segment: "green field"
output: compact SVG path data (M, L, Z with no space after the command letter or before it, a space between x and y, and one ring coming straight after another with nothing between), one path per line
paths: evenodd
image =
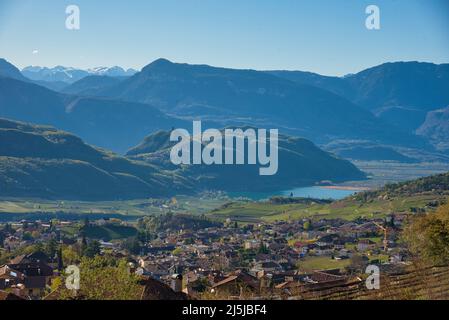
M422 208L432 201L446 199L446 196L438 196L431 194L426 194L409 197L398 197L390 200L378 199L362 202L351 197L328 204L274 204L267 202L254 202L238 201L229 203L230 199L223 198L217 199L183 196L177 197L174 203L167 199L162 206L156 199L150 199L123 201L88 202L76 201L59 201L28 199L0 199L0 214L55 213L86 214L117 214L130 217L135 216L155 215L170 212L184 214L206 214L211 218L221 220L230 219L243 223L269 222L295 220L303 218L339 218L351 220L361 217L371 218L376 217L382 217L393 212L410 212L411 207Z
M335 260L330 257L326 256L312 256L305 259L301 260L298 264L300 272L309 272L319 270L339 269L343 269L351 264L349 259L341 260Z
M137 229L132 226L126 226L115 224L108 224L101 226L92 224L87 227L81 227L81 224L73 224L73 225L62 227L61 230L62 234L72 237L79 236L82 234L89 238L107 241L127 238L137 236Z
M328 256L309 256L306 258L301 260L298 264L299 270L302 272L309 272L319 270L342 269L350 265L351 262L350 259L338 260L333 259ZM368 257L370 261L380 260L381 261L387 261L389 256L380 254L378 255L372 255Z
M393 212L398 213L409 213L411 208L424 208L429 202L447 200L448 191L436 193L430 189L425 191L412 194L405 192L399 192L390 197L385 198L373 196L365 201L353 196L328 204L320 204L316 203L308 204L301 203L287 204L273 204L268 202L238 201L222 196L218 197L184 196L177 196L175 201L168 199L147 199L120 201L96 201L92 202L80 201L64 201L16 198L0 198L0 214L56 213L79 214L110 214L126 216L131 219L147 215L156 215L168 212L184 214L206 214L209 218L223 220L230 218L235 221L243 223L251 223L293 220L304 218L340 218L351 220L361 217L369 218L382 217ZM382 185L387 182L402 181L412 177L425 175L446 170L447 166L440 164L405 164L378 162L365 162L356 164L372 175L371 179L358 182L351 182L352 186L361 186L369 182L372 186ZM446 183L445 178L429 177L428 181L435 183L435 179L440 179L442 184Z
M314 204L310 205L302 204L290 204L278 205L265 202L237 202L213 211L209 216L219 219L230 219L246 223L269 222L291 220L295 220L303 218L340 218L348 220L352 220L361 217L372 218L377 217L381 218L393 212L398 213L409 213L411 208L424 208L430 201L446 199L444 196L429 195L419 195L411 197L400 197L390 200L377 199L367 202L358 201L351 197L340 201L336 201L330 204Z
M128 216L139 216L160 214L166 212L171 211L175 213L185 213L204 214L222 205L229 200L225 199L219 199L205 198L186 196L178 196L173 204L171 200L147 199L120 201L96 201L92 202L80 201L63 201L36 199L8 198L0 198L0 214L5 213L19 214L34 213L59 213L82 214L118 214ZM158 203L161 202L167 202L163 206Z
M83 230L84 234L89 238L102 240L107 241L120 239L132 237L137 235L137 229L132 227L127 226L113 225L107 225L105 226L94 226L84 227Z

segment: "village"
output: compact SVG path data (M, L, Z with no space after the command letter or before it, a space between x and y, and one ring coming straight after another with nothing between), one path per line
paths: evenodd
M103 219L92 221L26 221L0 224L0 299L49 299L52 294L52 281L56 277L64 274L67 259L62 248L75 248L84 247L84 254L107 256L119 260L126 260L129 271L144 279L151 279L151 285L163 286L165 294L162 298L154 294L147 299L272 299L294 299L316 293L320 290L349 284L363 287L366 276L365 272L367 265L378 265L382 273L395 272L407 265L407 252L400 244L399 235L405 216L401 214L390 214L384 219L359 219L352 221L340 219L302 219L295 221L280 221L272 223L242 224L228 219L222 223L203 221L190 223L185 216L180 224L178 215L172 216L171 224L162 224L151 232L142 232L146 225L142 220L136 223L114 219ZM88 234L76 230L94 230L107 227L138 229L139 233L133 238L113 239L90 238ZM71 235L65 230L75 230Z

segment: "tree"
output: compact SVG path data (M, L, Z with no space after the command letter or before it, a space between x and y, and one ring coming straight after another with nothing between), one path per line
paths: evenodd
M33 239L37 239L40 238L41 235L39 231L36 230L32 232L31 235Z
M3 248L4 244L4 241L6 237L6 234L2 231L0 231L0 248Z
M23 248L22 253L23 254L27 254L41 251L46 253L44 244L41 241L30 246Z
M308 231L309 230L311 229L311 224L310 220L308 220L304 222L303 226L304 230Z
M63 264L67 266L67 265L78 264L81 258L79 254L71 247L67 246L62 248L62 252Z
M95 256L100 254L101 250L101 247L99 242L95 240L94 241L90 241L87 245L84 251L83 250L83 255L90 258L94 258Z
M406 226L402 234L402 238L408 246L410 252L417 258L423 262L432 265L449 264L449 205L446 205L439 208L436 213L431 213L414 217Z
M22 236L22 239L26 241L29 241L34 240L34 239L30 232L26 231L28 232L24 232Z
M86 251L88 245L87 240L85 235L83 234L81 241L81 243L79 247L79 253L82 257L83 256L85 251Z
M50 288L51 292L58 290L63 284L63 280L62 277L54 277L51 282L51 286Z
M347 268L349 272L354 273L359 273L364 272L367 265L368 265L369 260L366 256L358 255L360 254L355 254L351 257L349 266Z
M101 256L97 256L94 258L83 257L79 265L80 271L80 289L77 295L81 298L87 300L138 300L142 292L142 287L139 283L139 278L136 274L130 273L127 264L125 260L121 260L117 263L112 263L111 260ZM58 290L60 299L73 299L73 294L65 288L64 281L59 281L59 286Z
M82 294L89 300L133 300L138 299L141 292L141 288L138 284L138 276L129 272L126 262L123 260L119 262L118 266L112 266L107 264L102 257L97 256L95 259L83 259L80 265L81 275L81 282Z
M58 244L56 240L54 239L52 239L48 241L44 247L44 251L48 256L51 260L52 259L55 257L58 250Z
M14 228L10 225L12 224L6 223L3 229L3 231L7 234L14 234L16 232Z
M145 229L139 229L137 235L137 239L143 244L144 244L149 241L154 239L155 237L156 236L149 231Z
M133 238L128 238L124 243L123 245L126 250L133 254L139 254L141 250L141 246L139 240L135 237L131 237Z
M59 246L58 252L57 254L57 258L58 270L61 271L63 270L64 266L63 259L62 246Z
M268 248L263 241L261 241L258 251L259 254L269 254L269 250Z
M90 223L89 218L86 216L84 219L83 224L83 228L89 227Z

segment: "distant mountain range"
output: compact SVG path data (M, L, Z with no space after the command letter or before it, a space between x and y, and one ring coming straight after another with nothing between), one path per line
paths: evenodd
M76 136L47 126L34 125L0 118L0 188L2 197L34 197L60 199L113 200L165 196L190 193L207 188L232 191L245 190L268 190L277 191L281 189L304 184L313 184L322 180L331 180L335 181L365 178L364 174L349 162L335 157L319 149L307 140L285 136L280 137L282 171L278 176L267 179L258 176L258 172L255 166L240 166L232 168L224 166L209 166L175 167L169 163L169 158L165 157L170 144L168 140L169 132L160 132L147 137L141 145L129 152L127 158L118 156L110 152L86 144Z
M168 130L174 127L192 126L186 121L168 116L156 108L149 105L101 98L92 98L67 95L50 90L38 85L9 78L0 78L0 116L11 119L55 126L67 131L74 132L90 143L122 153L140 141L149 133L162 129Z
M186 121L201 119L208 126L220 127L245 125L280 129L281 133L304 137L323 147L341 140L352 156L360 155L364 159L371 154L378 156L375 151L379 146L400 153L394 156L389 150L379 154L387 157L401 159L400 148L404 147L434 153L436 147L440 152L449 152L449 147L440 140L443 135L427 133L437 121L427 121L426 130L420 129L431 113L449 105L449 87L448 64L437 65L428 63L408 62L387 63L346 77L329 77L307 72L295 71L270 71L238 70L199 65L174 63L164 59L158 59L131 76L110 76L104 69L90 71L96 75L87 74L72 76L71 80L79 79L58 89L60 81L30 80L24 77L17 68L3 60L0 64L0 98L0 116L31 122L50 124L75 133L90 143L119 152L123 152L152 132L179 126L190 127ZM360 141L370 149L359 149L351 153L347 148L351 140L360 148ZM43 86L53 90L44 90Z
M413 134L424 122L427 112L449 106L449 64L438 64L415 62L397 62L383 64L346 77L329 77L307 72L295 71L268 71L268 73L302 84L312 85L335 93L366 109L371 111L380 119Z
M150 104L171 115L188 119L196 119L221 121L223 125L255 125L281 128L285 132L306 137L318 143L326 142L337 137L367 139L395 144L424 145L422 140L375 117L371 112L360 107L346 99L331 92L308 84L300 84L263 72L251 70L238 70L212 67L204 65L193 65L173 63L164 59L159 59L148 65L135 75L122 81L108 85L100 85L101 79L97 79L94 85L98 90L89 88L84 84L79 91L67 89L76 94L86 92L91 96L103 97Z
M85 70L68 67L58 66L52 68L33 66L28 66L21 71L24 76L32 80L38 81L55 82L63 82L71 84L88 76L96 75L97 76L122 77L128 77L133 75L139 71L132 69L123 70L125 69L117 66L111 67L99 67Z
M68 68L60 66L52 68L38 67L26 67L21 71L13 65L4 59L0 58L0 76L37 84L55 91L61 91L73 83L87 77L94 76L103 77L117 81L125 79L137 73L137 71L133 69L124 70L120 67L102 67L85 70L72 68Z
M396 62L394 63L387 63L367 69L358 73L342 77L329 77L307 72L295 71L268 71L268 73L299 83L313 85L335 93L369 110L376 110L387 107L404 107L412 109L429 111L449 105L449 64L437 64L417 62Z

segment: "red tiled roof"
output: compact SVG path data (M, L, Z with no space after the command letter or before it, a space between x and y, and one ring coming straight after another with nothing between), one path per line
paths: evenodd
M17 300L24 300L24 299L12 293L7 292L0 290L0 301Z

